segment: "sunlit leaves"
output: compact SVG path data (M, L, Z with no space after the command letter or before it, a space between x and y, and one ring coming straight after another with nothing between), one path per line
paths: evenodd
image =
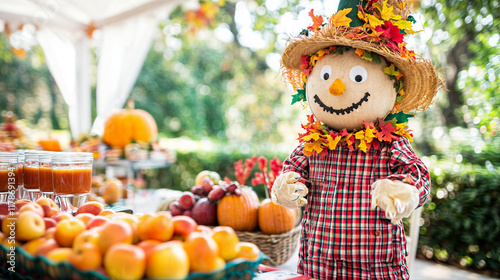
M332 17L330 21L333 26L341 26L348 27L352 19L348 18L347 15L352 9L353 8L348 8L339 11Z

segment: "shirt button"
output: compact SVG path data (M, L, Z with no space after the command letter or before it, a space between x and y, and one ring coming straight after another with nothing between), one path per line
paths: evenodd
M318 249L317 252L319 254L321 254L321 249Z
M380 231L376 230L378 231L375 231L375 236L380 236Z

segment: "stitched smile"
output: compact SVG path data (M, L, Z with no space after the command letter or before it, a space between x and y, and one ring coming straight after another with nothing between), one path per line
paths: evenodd
M342 109L335 109L330 106L325 105L317 95L314 96L314 100L323 110L332 114L334 113L337 115L343 114L341 115L348 114L356 109L360 106L365 102L367 102L370 95L367 91L364 96L361 100L356 103L351 103L353 104L349 107Z

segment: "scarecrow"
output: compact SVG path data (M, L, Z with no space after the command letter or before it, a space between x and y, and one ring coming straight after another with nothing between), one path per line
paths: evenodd
M406 1L397 0L341 1L337 13L327 20L310 12L313 23L296 38L290 40L282 56L283 75L294 87L293 102L301 102L312 111L307 124L303 124L304 133L299 134L300 144L284 163L283 172L276 180L271 192L274 203L293 208L304 206L298 272L307 276L320 279L409 279L409 273L406 261L406 241L401 220L426 202L430 187L429 173L425 165L415 154L411 146L412 134L407 125L408 118L427 109L443 83L435 67L429 62L407 49L404 36L415 33L411 25L416 21L409 13L409 6Z

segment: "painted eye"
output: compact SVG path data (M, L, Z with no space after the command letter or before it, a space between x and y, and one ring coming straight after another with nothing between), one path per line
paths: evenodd
M323 68L321 70L321 75L320 73L321 79L326 81L327 80L331 77L332 72L332 68L330 66L326 65L327 66L323 66Z
M365 68L361 66L354 66L350 71L349 75L351 80L356 83L361 83L367 80L367 72Z

